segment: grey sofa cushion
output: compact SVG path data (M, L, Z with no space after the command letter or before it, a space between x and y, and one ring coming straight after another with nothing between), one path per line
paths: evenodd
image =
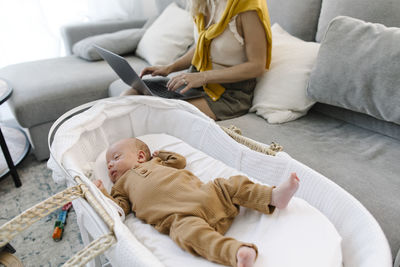
M308 115L297 120L278 125L265 123L264 119L252 113L234 119L218 122L218 124L226 126L235 125L241 129L244 135L260 142L268 144L274 141L282 145L285 151L294 158L324 175L345 189L362 203L378 221L390 243L393 257L395 257L400 247L400 230L399 226L400 218L400 199L399 195L400 189L400 181L399 177L400 169L399 161L400 155L400 142L396 140L358 127L337 119L331 118L311 110Z
M123 55L128 53L132 53L136 50L137 45L144 34L145 30L143 29L136 28L132 29L128 29L110 33L97 35L88 37L80 41L73 45L73 53L84 59L91 61L101 60L102 59L95 49L93 45L95 44L119 55Z
M120 96L121 93L131 88L130 87L130 86L124 83L121 79L116 79L118 80L113 81L110 85L108 89L108 95L109 97L113 97Z
M139 20L133 19L131 20L123 20L101 21L74 24L62 26L60 30L63 38L66 51L68 55L72 55L72 48L75 43L87 37L106 33L110 33L122 30L124 29L141 28L147 23L146 20Z
M8 102L16 117L21 126L28 128L48 122L52 122L67 111L79 105L99 99L108 97L108 87L112 81L116 80L117 76L105 61L90 62L83 60L76 56L69 56L65 57L23 63L12 65L0 69L0 77L8 81L11 86L15 89L11 97ZM125 58L136 70L140 71L143 67L148 65L148 63L134 56L129 56Z
M319 43L322 39L330 21L337 16L344 15L360 19L365 21L384 24L388 27L400 27L400 2L396 0L325 0L322 2L321 13L318 25L318 30L316 38Z
M321 0L284 0L286 1L278 0L267 0L271 24L277 23L283 28L291 34L297 37L306 41L314 41L317 29L320 12L321 4Z
M388 28L380 24L366 23L360 20L341 16L332 20L321 44L315 67L311 73L307 92L310 97L316 101L368 114L379 119L400 124L400 107L399 103L400 97L400 28Z
M342 108L320 103L318 103L313 106L313 110L317 111L325 115L342 120L365 129L388 136L400 141L400 125L393 123L377 119L366 114L362 113L356 112Z
M186 1L184 0L155 0L156 5L159 13L160 13L170 4L174 2L180 7L183 8L187 7L186 6Z

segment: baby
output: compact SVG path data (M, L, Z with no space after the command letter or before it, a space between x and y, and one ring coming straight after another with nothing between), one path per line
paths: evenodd
M240 206L251 208L266 214L272 213L275 208L284 209L299 187L299 180L294 172L287 180L277 187L270 187L254 183L244 176L233 176L228 179L218 178L205 184L191 172L185 169L186 161L184 157L176 153L164 151L156 151L151 155L148 146L139 139L130 138L121 140L110 146L106 154L106 158L109 176L114 185L109 195L100 180L95 181L96 186L108 197L118 204L127 215L131 211L135 213L136 217L153 226L161 233L168 234L180 247L193 254L224 265L247 267L253 266L257 256L257 248L254 244L242 242L229 237L224 236L238 213Z

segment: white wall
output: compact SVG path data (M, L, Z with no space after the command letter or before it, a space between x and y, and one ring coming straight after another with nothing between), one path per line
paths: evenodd
M9 65L22 62L61 56L65 55L64 47L59 30L62 25L71 23L102 20L136 18L140 19L155 15L157 12L154 0L0 0L0 68ZM6 102L0 106L0 121L11 119L13 115L9 112Z
M156 14L156 8L154 0L0 0L0 67L21 62L53 57L64 55L64 49L59 30L62 25L78 22L117 19L137 18L142 19Z
M140 19L147 18L156 14L156 6L154 0L120 0L116 1L104 0L88 0L88 10L87 14L89 19L94 20L121 19L134 18Z

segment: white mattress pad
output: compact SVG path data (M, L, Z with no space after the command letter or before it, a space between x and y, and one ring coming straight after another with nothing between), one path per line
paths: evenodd
M322 213L302 199L294 197L286 209L280 210L276 209L272 215L267 215L242 207L240 213L235 219L231 227L225 235L239 240L256 244L259 250L259 254L255 266L261 267L289 267L293 266L300 267L337 267L342 266L341 238L334 226ZM241 174L247 175L234 169L196 149L175 137L164 134L152 134L138 137L149 146L151 152L162 149L176 152L186 157L187 161L186 169L190 170L204 182L220 177L228 178L233 175ZM160 234L151 226L144 223L130 214L126 216L125 223L138 240L146 247L166 266L222 266L190 254L180 248L166 235ZM105 150L97 158L94 168L94 176L103 180L106 188L110 191L112 185L107 175L105 156ZM260 182L255 180L250 177L254 182Z

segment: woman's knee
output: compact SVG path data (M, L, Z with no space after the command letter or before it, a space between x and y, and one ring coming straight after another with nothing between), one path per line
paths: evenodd
M214 120L218 120L216 116L209 106L207 102L204 98L193 98L195 99L190 99L186 101L188 102L195 106L201 111L209 117Z
M130 88L126 90L121 93L120 96L136 95L140 95L139 91L137 91L137 90L133 88Z

